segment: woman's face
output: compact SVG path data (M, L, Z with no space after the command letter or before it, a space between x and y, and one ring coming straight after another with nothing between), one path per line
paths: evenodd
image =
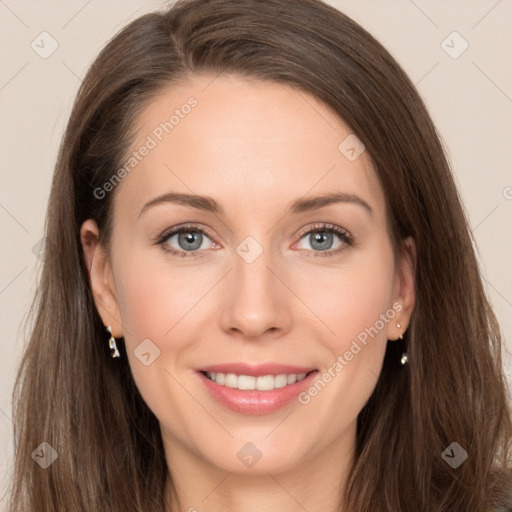
M408 260L395 262L385 217L385 197L369 159L342 121L312 96L283 85L226 76L201 75L158 96L137 121L138 134L119 184L101 189L114 194L112 247L108 257L95 240L97 229L93 221L85 222L82 231L96 304L106 326L112 324L114 337L124 336L131 370L141 395L159 420L166 451L177 459L235 472L281 472L307 464L338 464L353 454L357 416L374 390L381 368L387 339L396 339L407 327L414 301L412 267ZM215 371L217 382L210 381L207 371ZM181 227L184 233L171 233Z

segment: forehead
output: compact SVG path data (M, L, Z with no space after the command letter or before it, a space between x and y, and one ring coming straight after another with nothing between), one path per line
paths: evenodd
M170 191L204 195L216 198L227 211L237 212L278 206L300 197L335 191L356 194L363 197L381 215L384 207L384 196L376 175L365 152L354 160L346 150L348 144L353 146L351 130L333 111L309 94L286 85L265 81L252 80L231 75L199 75L183 83L170 86L159 93L140 115L135 124L137 136L125 161L127 172L118 188L115 202L121 202L125 215L135 215L149 199Z

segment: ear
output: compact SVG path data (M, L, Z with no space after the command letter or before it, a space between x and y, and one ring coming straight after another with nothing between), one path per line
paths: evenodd
M393 308L397 313L395 319L390 324L388 331L388 339L396 340L407 330L414 309L416 293L416 280L415 275L417 260L416 244L412 236L401 241L400 255L395 282L395 297L393 301ZM399 329L396 324L400 324Z
M80 236L86 264L89 276L89 282L97 310L105 326L112 326L112 333L114 337L119 337L123 336L123 331L121 323L120 309L119 309L111 265L106 251L99 242L99 230L96 222L92 219L88 219L82 225L80 231Z

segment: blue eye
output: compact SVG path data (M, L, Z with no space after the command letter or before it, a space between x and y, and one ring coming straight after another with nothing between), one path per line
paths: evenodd
M206 233L203 229L195 225L186 225L169 229L160 236L156 243L167 253L180 257L202 257L206 255L206 250L216 245ZM332 256L340 253L344 250L353 245L353 237L345 230L337 226L330 224L317 224L302 234L299 242L305 239L309 244L309 248L300 248L299 251L314 257ZM337 237L338 242L333 249Z
M162 249L166 252L171 253L180 257L198 257L203 255L202 251L211 247L208 244L204 245L204 242L210 239L203 230L195 226L180 226L182 227L175 228L162 234L157 243L161 245ZM171 246L173 237L178 245L178 247Z
M346 230L330 224L320 224L309 230L302 236L300 240L304 239L308 242L310 247L305 249L301 249L301 251L306 251L314 257L323 256L332 256L337 254L344 250L348 247L353 245L353 239ZM340 240L334 249L333 247L336 237Z
M182 231L175 234L171 237L169 237L169 240L177 235L177 241L180 246L179 248L187 251L200 249L203 241L203 234L198 231Z

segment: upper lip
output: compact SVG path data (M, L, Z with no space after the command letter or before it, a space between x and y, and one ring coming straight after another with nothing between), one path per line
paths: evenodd
M239 362L235 362L231 363L227 363L204 366L197 370L201 372L211 372L228 374L230 373L240 375L256 376L286 374L295 374L308 373L316 369L312 367L306 367L273 363L256 364L258 365Z

